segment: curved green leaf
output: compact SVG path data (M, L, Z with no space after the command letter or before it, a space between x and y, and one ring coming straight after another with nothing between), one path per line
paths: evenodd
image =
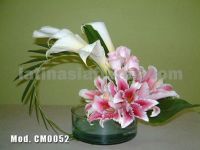
M150 115L152 111L152 110L147 112L147 113L149 117L149 122L151 123L155 123L157 124L162 123L168 120L179 112L185 109L196 107L200 107L200 105L195 105L191 104L186 101L182 99L170 98L165 98L167 99L163 99L159 100L159 104L157 105L161 110L160 114L158 116L154 117L150 117Z

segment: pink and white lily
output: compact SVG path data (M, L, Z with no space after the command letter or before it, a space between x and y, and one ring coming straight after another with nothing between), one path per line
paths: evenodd
M162 79L159 79L158 81L157 69L153 66L149 66L147 72L143 74L143 76L139 78L141 79L140 82L143 83L143 88L142 86L141 90L145 91L146 95L145 96L149 98L157 100L162 99L168 97L179 97L179 96L173 89L172 85L168 84L164 84ZM144 70L141 71L145 72Z
M137 74L139 70L139 61L136 56L132 56L131 54L131 50L126 47L122 46L119 47L115 50L117 51L111 52L108 54L108 59L111 67L114 71L115 75L116 75L120 76L126 79L129 78L128 75L131 75L131 77L135 77Z
M86 106L86 110L88 118L88 121L91 122L95 120L100 120L101 126L103 122L110 119L116 120L115 121L120 123L122 128L124 128L131 124L135 119L136 118L143 119L141 120L148 121L147 111L152 109L159 103L156 101L151 99L147 99L143 98L138 95L137 96L137 92L140 87L139 83L134 83L136 84L129 85L127 81L120 77L116 78L116 86L113 81L111 81L107 78L102 79L99 77L95 80L95 84L98 91L95 91L81 90L79 94L81 97L89 99L88 103ZM98 92L99 91L97 95L94 94Z

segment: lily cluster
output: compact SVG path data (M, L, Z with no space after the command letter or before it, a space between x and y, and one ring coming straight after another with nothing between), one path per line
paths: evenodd
M94 82L96 89L92 90L82 89L79 94L82 98L86 99L87 104L85 108L89 122L99 120L102 127L104 122L108 120L112 119L120 124L123 129L128 126L137 118L145 121L149 121L149 117L155 117L161 112L160 108L156 106L159 103L158 100L168 97L178 97L178 94L174 91L172 86L168 84L163 83L162 79L158 80L157 77L157 70L154 66L149 66L147 71L143 70L145 69L139 65L139 62L136 56L131 55L131 51L127 48L122 46L116 49L116 51L110 52L108 56L109 63L114 74L114 79L112 79L108 76L102 77L97 77ZM148 117L147 111L152 112Z

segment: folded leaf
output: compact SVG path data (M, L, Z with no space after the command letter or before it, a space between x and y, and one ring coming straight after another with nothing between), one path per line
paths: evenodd
M98 36L99 34L102 40L105 44L109 51L110 52L115 50L114 46L111 39L108 31L106 26L104 22L92 22L90 23L86 23L86 24L82 26L82 28L83 30L83 26L87 25L91 25L91 26L93 29L94 30L98 33ZM101 44L103 44L102 42Z
M148 111L149 121L151 123L158 123L156 124L162 123L168 120L172 117L176 115L179 112L185 109L196 107L200 107L200 105L195 105L191 104L186 101L181 99L171 98L165 98L167 99L163 99L159 100L159 104L157 105L160 109L161 111L159 115L155 117L150 117L151 113L151 111Z
M105 43L99 33L90 25L84 25L83 28L84 32L86 35L89 43L91 44L97 41L98 40L100 40L101 44L103 47L105 51L106 57L107 55L107 54L109 51Z

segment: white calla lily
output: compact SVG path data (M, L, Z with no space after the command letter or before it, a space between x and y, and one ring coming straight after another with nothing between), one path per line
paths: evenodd
M68 35L68 34L72 33L70 30L66 29L60 29L49 26L43 26L45 27L41 27L40 29L33 32L33 37L36 38L50 38L50 39L52 38L59 39L63 37Z
M107 58L106 58L104 49L101 45L100 41L99 40L91 44L89 44L83 48L79 50L79 54L82 59L86 65L86 61L89 55L96 63L97 63L104 72L107 72L109 64L108 66L108 63Z
M86 61L89 56L97 63L104 72L107 72L108 68L108 64L104 49L101 45L100 41L99 40L91 44L89 44L85 41L78 35L71 32L70 30L66 29L62 29L62 30L55 28L47 26L43 27L40 30L34 31L33 36L35 38L50 38L48 39L56 38L57 40L52 46L46 53L47 58L50 54L55 53L57 53L67 51L78 53L81 58L87 66Z
M65 51L77 52L78 54L79 49L80 49L86 46L88 44L83 40L79 36L72 33L70 33L61 38L57 40L51 48L47 51L46 55L48 56L52 53L57 53Z
M98 32L103 40L105 44L110 52L115 50L114 46L111 39L108 31L104 22L91 22L93 23L88 23L85 25L91 25L97 32L98 30Z

